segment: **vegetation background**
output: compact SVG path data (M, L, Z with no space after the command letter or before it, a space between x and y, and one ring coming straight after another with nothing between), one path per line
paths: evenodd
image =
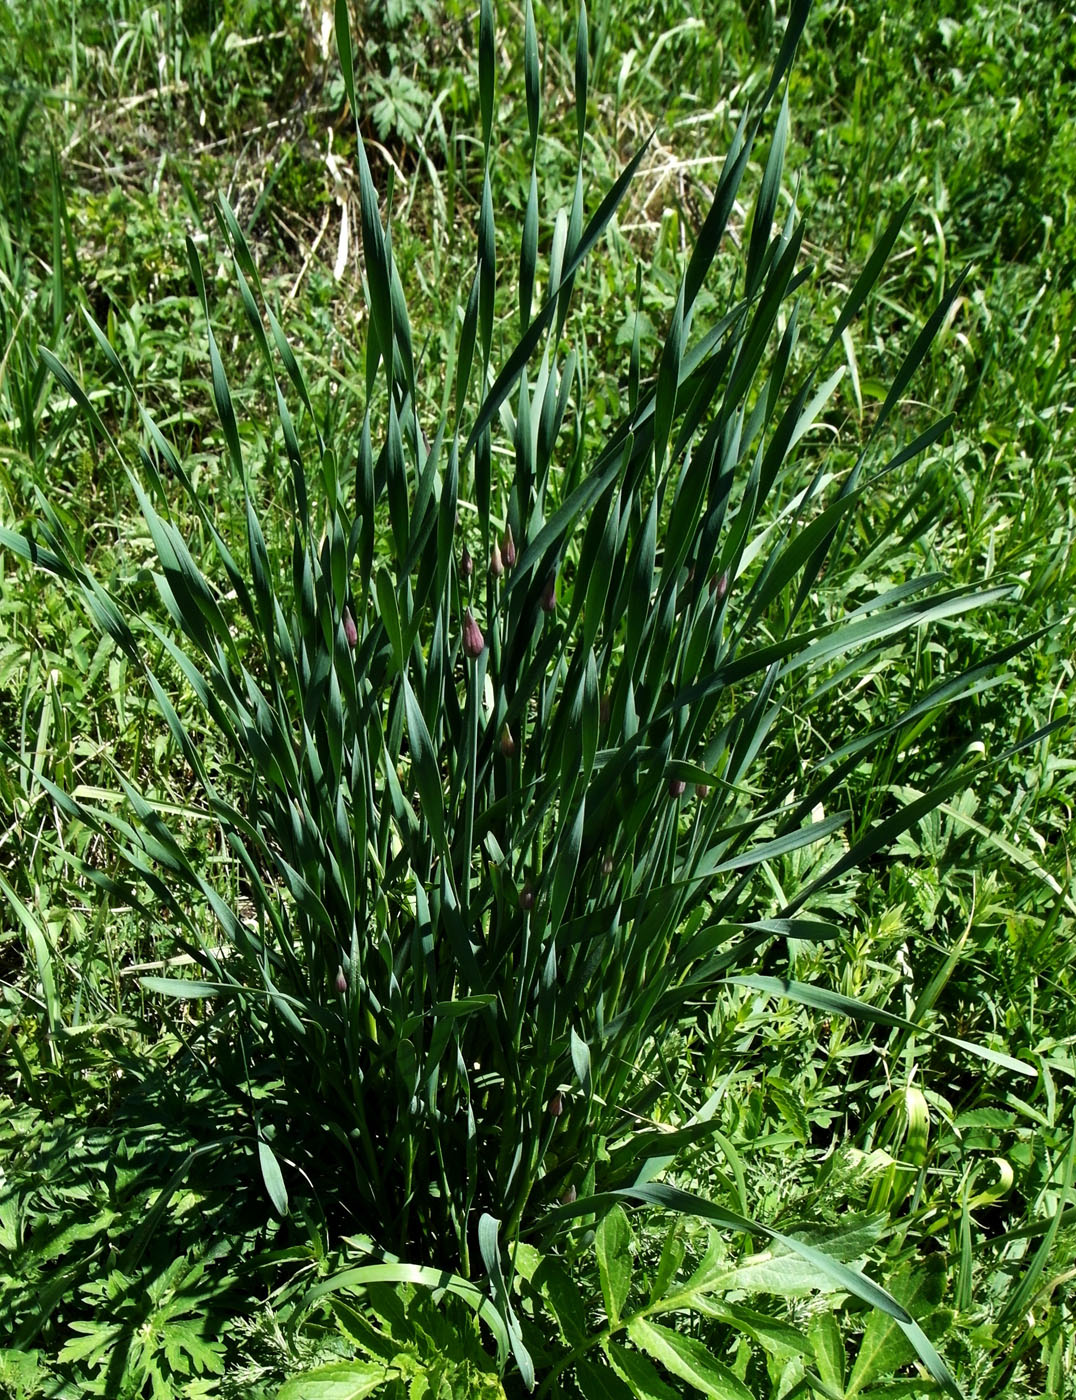
M1053 3L839 4L818 0L789 78L790 131L777 217L806 210L803 343L821 346L870 251L906 199L911 208L866 311L840 338L845 374L825 417L835 471L852 464L908 346L966 263L972 264L903 402L894 447L942 413L956 415L946 434L859 499L850 528L872 587L935 573L952 585L1006 583L1005 596L875 659L840 702L839 733L872 732L923 688L1029 639L934 731L910 737L927 773L950 752L985 760L970 780L846 880L829 906L833 938L797 946L795 977L997 1052L985 1063L942 1040L731 985L716 987L694 1029L664 1044L644 1128L681 1130L719 1090L718 1129L685 1144L670 1180L865 1269L914 1314L968 1397L1076 1396L1074 1137L1073 759L1066 720L1073 683L1073 274L1076 267L1076 33ZM365 1243L294 1184L287 1218L269 1210L251 1139L230 1155L213 1146L244 1134L225 1088L251 1071L226 1059L201 1075L197 1004L166 1007L138 979L176 966L178 916L126 902L92 875L116 878L97 831L60 822L48 782L87 802L113 802L119 772L134 774L219 886L245 896L237 858L206 820L143 674L92 629L69 593L0 552L0 730L12 756L0 770L0 1039L0 1393L21 1396L475 1394L518 1390L464 1297L430 1293L420 1276L347 1278ZM290 547L284 469L273 464L272 385L245 321L213 203L224 192L304 371L317 418L342 439L363 421L366 329L357 151L328 12L269 0L176 0L148 8L123 0L10 0L0 18L0 525L20 532L48 499L81 558L136 612L161 610L148 580L153 543L126 473L142 439L134 395L151 411L224 536L246 530L243 495L231 489L187 235L199 253L271 545ZM508 1289L545 1393L886 1396L937 1392L898 1328L779 1248L757 1255L694 1220L616 1210L547 1257L522 1244ZM786 18L770 4L621 3L590 8L584 165L595 192L607 188L653 129L640 171L577 288L573 324L590 325L579 455L608 434L627 392L634 337L644 367L656 365L674 319L683 258L695 242L742 107L766 86ZM454 0L392 0L353 11L358 112L424 368L429 420L447 403L483 185L476 12ZM490 169L500 260L512 263L530 184L522 6L497 5L495 158ZM544 127L536 166L548 208L570 205L576 166L576 11L538 4ZM172 669L173 696L223 791L243 788L227 746L208 737ZM909 792L903 751L855 791L863 822ZM810 882L816 857L789 850L762 867L777 901ZM48 372L49 352L73 372L120 449L101 451L82 405ZM764 166L753 156L731 219L731 247L745 243ZM778 748L830 737L786 710L776 719ZM80 311L101 325L131 382L119 385ZM716 297L739 265L731 256L715 264Z

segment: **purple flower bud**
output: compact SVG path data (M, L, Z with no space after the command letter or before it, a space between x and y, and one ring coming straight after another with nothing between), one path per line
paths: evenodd
M548 1111L551 1116L556 1118L562 1115L564 1110L563 1095L558 1091L553 1095L548 1104Z
M338 966L338 970L335 979L334 985L338 994L343 995L347 992L347 980L342 968L342 966Z
M462 641L465 654L472 659L477 659L481 654L485 646L484 638L478 624L474 618L470 609L467 608L462 631Z
M463 545L460 560L460 572L464 580L468 580L472 577L474 568L473 560L466 545Z
M710 581L710 591L711 595L719 603L724 599L728 591L729 583L729 577L726 570L719 575L715 574Z
M570 1185L564 1192L561 1197L561 1202L566 1205L574 1203L577 1198L577 1193L574 1185Z
M500 578L504 572L504 568L500 546L495 541L492 547L490 559L490 572L495 579Z
M608 876L612 874L614 869L614 862L611 854L605 854L601 863L601 871L604 876Z
M556 590L556 574L554 570L548 577L541 600L541 607L545 612L550 613L554 611L557 605Z
M709 794L710 789L709 785L700 783L701 784L696 784L695 792L699 800L704 800Z
M345 637L349 648L353 649L356 647L358 639L358 632L356 624L349 608L345 605L342 618Z
M520 891L519 896L519 904L521 909L528 911L533 908L535 900L534 888L531 882L527 880Z
M686 789L686 781L673 778L668 785L668 790L669 794L672 798L676 799L682 796Z
M503 563L506 570L511 569L515 565L517 557L516 547L510 523L506 528L501 547Z
M506 722L502 727L499 740L499 746L501 754L506 758L514 756L517 748L515 738Z

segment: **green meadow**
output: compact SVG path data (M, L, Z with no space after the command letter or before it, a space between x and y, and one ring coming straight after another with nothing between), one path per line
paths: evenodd
M1073 874L1074 290L1076 263L1076 36L1063 9L1044 0L750 3L367 0L8 0L0 30L0 1396L321 1400L473 1397L1076 1400L1076 881Z

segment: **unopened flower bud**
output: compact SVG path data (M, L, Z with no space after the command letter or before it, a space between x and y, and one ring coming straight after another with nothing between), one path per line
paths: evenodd
M562 1115L564 1110L564 1104L562 1095L559 1091L553 1095L548 1104L548 1111L551 1116L556 1118Z
M484 639L478 624L474 618L470 609L467 608L462 631L462 639L464 652L470 659L478 659L485 647Z
M729 577L727 571L723 571L720 575L717 574L713 575L710 581L710 592L719 604L724 599L728 591L729 581Z
M612 874L614 869L614 862L611 854L606 854L603 858L601 864L601 871L604 876L608 876Z
M492 547L490 558L490 573L496 579L501 577L504 571L504 568L500 546L495 541Z
M517 558L517 551L510 523L506 528L502 541L501 549L504 566L506 570L513 568Z
M669 781L668 789L669 795L675 799L681 797L684 793L686 789L686 781L675 778Z
M464 580L470 580L473 574L474 566L473 560L466 545L463 545L460 558L460 573Z
M521 909L528 911L533 908L535 898L533 886L529 880L524 883L519 895L519 904Z
M561 1197L561 1202L566 1205L574 1203L577 1198L577 1193L574 1185L570 1185L564 1192Z
M509 727L506 722L502 727L499 740L499 746L501 754L506 758L512 757L516 752L516 742Z
M696 795L700 800L704 800L709 794L710 789L709 785L700 783L697 784L695 789Z
M353 649L356 647L358 639L358 632L356 624L349 608L345 605L342 618L345 637L349 648Z
M556 572L551 572L547 580L541 600L541 607L545 612L550 613L554 611L557 603L556 594Z
M335 979L334 985L338 994L343 995L347 992L347 980L342 968L342 966L338 966L338 970Z

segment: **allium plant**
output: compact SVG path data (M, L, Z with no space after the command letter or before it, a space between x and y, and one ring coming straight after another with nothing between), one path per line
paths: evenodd
M917 577L880 593L851 583L857 542L848 525L878 477L927 449L947 426L940 421L884 461L876 447L957 291L953 287L906 355L855 466L835 478L805 440L841 379L825 363L869 295L908 211L896 214L849 294L821 352L797 367L803 226L794 213L774 230L789 118L784 96L762 170L735 297L716 321L695 314L768 110L782 91L808 6L795 3L771 84L739 125L685 270L657 363L644 380L636 335L619 419L569 482L558 464L570 406L583 442L592 442L569 303L584 262L607 229L646 153L641 149L587 219L583 200L589 39L581 13L576 58L577 172L572 206L553 215L541 202L539 49L529 0L524 47L531 177L517 259L518 333L509 354L492 364L498 288L493 190L494 48L492 0L482 0L478 52L483 174L474 271L457 339L453 410L438 422L419 422L420 386L405 298L361 137L357 147L368 307L364 417L353 438L328 439L234 215L222 201L219 215L249 327L276 383L277 439L290 465L291 552L274 558L259 519L222 359L209 329L212 386L235 489L246 498L245 556L223 538L174 449L147 411L140 469L129 473L157 553L156 585L171 623L134 616L89 573L47 502L33 530L3 543L79 589L98 628L146 674L165 722L236 862L253 917L242 915L129 780L127 818L48 786L59 809L107 834L134 877L177 909L201 979L144 978L146 988L211 1006L205 1034L241 1037L252 1083L265 1065L274 1089L248 1101L264 1180L279 1211L310 1181L347 1227L415 1265L408 1278L454 1281L521 1355L506 1283L505 1243L567 1227L619 1190L682 1210L689 1198L646 1183L655 1167L634 1129L659 1098L661 1042L673 1031L690 1035L715 988L731 977L808 1000L826 995L758 975L792 940L826 938L824 891L970 780L958 762L923 777L924 797L836 841L850 814L831 807L855 771L977 685L985 668L956 677L806 765L768 740L781 715L825 715L899 637L1000 596ZM149 658L166 654L224 740L246 783L242 805L214 777ZM216 572L202 573L170 516L170 483L179 482L215 548ZM799 887L775 893L757 874L814 844L829 850ZM346 0L338 0L336 30L346 89L355 106ZM180 887L208 905L220 930L214 945L175 895ZM107 429L71 374L51 356L48 365L103 435ZM829 590L846 588L830 622L815 607L824 571ZM898 1308L927 1365L950 1384L930 1344ZM885 1295L844 1269L840 1285L886 1307ZM209 322L211 308L193 243L190 267ZM510 445L511 470L494 471L494 438ZM127 378L111 343L92 327L115 376ZM540 280L539 228L552 230Z

